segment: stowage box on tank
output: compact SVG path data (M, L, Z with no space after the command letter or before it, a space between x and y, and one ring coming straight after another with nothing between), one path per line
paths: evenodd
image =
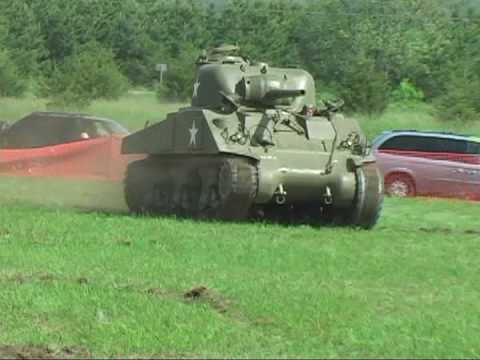
M314 80L310 74L302 69L269 67L266 63L253 63L238 54L238 48L225 45L199 57L191 105L168 115L166 119L128 136L123 141L122 154L149 154L146 159L131 163L128 168L125 183L125 193L127 204L132 211L206 218L241 219L254 215L285 212L292 216L303 214L322 220L335 220L341 224L372 228L379 218L383 200L383 181L369 148L368 143L357 122L342 115L335 103L323 102L317 106Z

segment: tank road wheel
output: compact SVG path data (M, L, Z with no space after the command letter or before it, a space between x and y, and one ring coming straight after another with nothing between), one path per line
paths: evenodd
M258 178L257 169L253 166L245 159L229 159L224 161L220 169L218 177L219 185L218 187L219 191L220 205L219 209L221 218L231 220L239 220L247 218L257 192Z
M357 169L356 174L357 185L355 198L352 209L345 219L347 225L356 226L366 229L372 229L376 224L380 216L383 205L383 179L376 164L368 164Z
M195 217L198 215L200 197L201 195L201 177L195 169L189 173L181 177L186 178L186 182L177 186L176 192L179 192L178 197L174 202L176 205L177 210L173 211L180 216Z
M250 164L247 159L239 158L232 158L223 160L208 171L204 171L202 181L204 185L202 188L201 217L206 218L216 218L226 220L241 220L247 218L257 190L257 174L256 167Z
M125 182L125 196L127 204L131 211L140 213L147 212L162 215L175 215L208 219L214 218L228 220L242 220L248 216L256 195L258 183L257 169L247 158L206 157L198 158L193 161L189 159L161 160L153 158L135 162L129 165Z

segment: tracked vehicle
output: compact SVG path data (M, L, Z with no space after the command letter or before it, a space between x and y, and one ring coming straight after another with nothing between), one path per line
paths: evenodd
M147 154L146 159L133 162L128 167L125 182L125 199L131 211L181 216L238 220L250 217L283 214L288 217L307 215L311 218L370 229L375 225L380 215L383 199L383 180L377 168L374 157L369 154L369 145L357 122L342 115L339 110L339 104L326 101L316 105L314 80L308 72L297 68L274 68L265 63L255 63L240 55L238 47L225 46L203 53L197 60L197 74L190 106L169 114L166 119L125 137L121 148L123 154Z

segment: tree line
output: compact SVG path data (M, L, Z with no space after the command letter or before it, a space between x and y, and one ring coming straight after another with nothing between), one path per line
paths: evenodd
M308 69L317 80L319 94L342 97L350 110L368 112L382 111L392 101L426 101L434 103L440 114L449 119L476 119L480 111L480 8L476 0L270 0L227 0L223 1L163 0L0 0L0 96L21 96L26 90L54 99L60 103L86 105L96 98L117 98L132 86L156 88L161 97L185 99L191 95L195 66L194 61L202 49L222 43L237 43L248 57L278 65L295 65ZM168 71L161 87L158 83L157 63L168 63Z

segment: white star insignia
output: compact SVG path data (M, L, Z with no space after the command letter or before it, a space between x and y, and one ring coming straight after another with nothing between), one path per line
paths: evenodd
M189 130L190 134L190 141L189 145L192 146L192 145L195 146L197 145L196 140L196 136L199 130L198 128L197 130L195 123L195 119L192 124L192 126Z
M198 93L198 89L200 85L200 82L198 81L194 83L193 96L193 97L197 97Z

